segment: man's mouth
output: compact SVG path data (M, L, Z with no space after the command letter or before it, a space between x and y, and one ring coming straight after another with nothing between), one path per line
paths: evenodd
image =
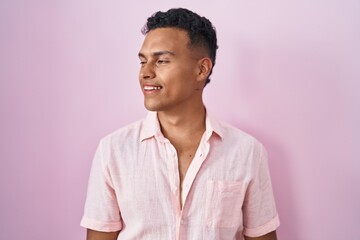
M144 91L150 91L159 90L163 87L159 86L145 86L143 87Z

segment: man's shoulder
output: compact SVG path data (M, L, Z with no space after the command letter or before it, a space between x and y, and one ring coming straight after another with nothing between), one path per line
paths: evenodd
M254 146L262 146L262 143L253 135L244 130L233 125L225 122L220 122L221 127L223 132L223 138L226 142L230 142L233 144L249 145Z
M140 132L142 128L144 120L145 119L142 119L138 120L123 126L119 128L114 131L109 133L102 138L101 141L104 144L108 144L119 143L121 142L135 140L140 138Z

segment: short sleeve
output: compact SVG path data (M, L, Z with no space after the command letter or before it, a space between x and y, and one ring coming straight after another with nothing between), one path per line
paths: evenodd
M92 165L89 180L84 212L80 225L86 228L106 232L113 232L121 230L122 224L120 212L116 196L108 169L108 164L109 160L103 158L103 149L102 142L100 142L95 154Z
M256 162L254 172L254 178L250 182L246 194L243 206L244 235L250 237L258 237L264 235L277 229L280 224L275 204L268 165L268 161L266 152L263 146L261 145L255 151L253 156L255 157L254 161Z

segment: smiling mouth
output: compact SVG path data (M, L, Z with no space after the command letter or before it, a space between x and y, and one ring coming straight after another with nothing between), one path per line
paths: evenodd
M144 86L143 90L144 88L144 91L150 91L159 90L163 87L157 86Z

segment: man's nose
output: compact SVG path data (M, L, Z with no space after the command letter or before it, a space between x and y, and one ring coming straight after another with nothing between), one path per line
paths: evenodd
M156 74L155 73L154 69L152 68L154 67L147 63L146 63L141 67L140 72L140 77L143 79L150 79L154 78Z

